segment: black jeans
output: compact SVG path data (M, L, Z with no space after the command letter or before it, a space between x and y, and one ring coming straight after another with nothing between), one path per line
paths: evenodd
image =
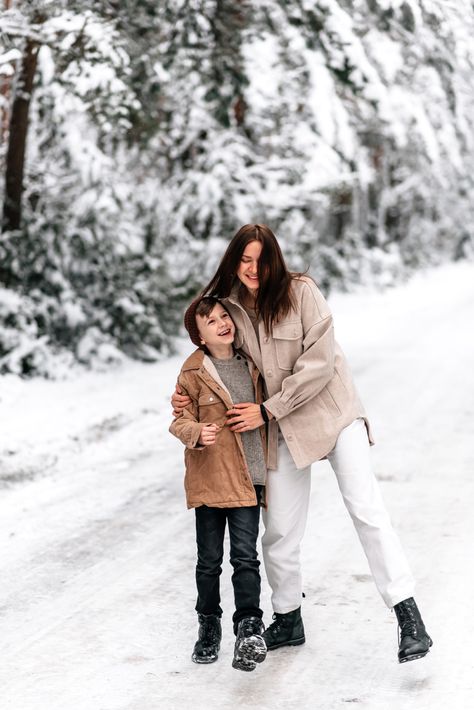
M232 582L234 590L235 610L233 615L234 631L242 618L250 616L262 617L263 613L260 607L260 583L259 564L256 546L258 535L260 512L260 505L250 507L220 508L201 506L195 509L197 552L196 581L198 594L196 606L196 611L205 615L214 614L221 616L219 579L222 569L224 538L226 522L228 523L230 542L230 562L233 568ZM262 487L256 486L258 500Z

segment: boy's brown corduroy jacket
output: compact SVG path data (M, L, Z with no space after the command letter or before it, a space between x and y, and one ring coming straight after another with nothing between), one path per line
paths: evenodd
M196 349L183 364L178 380L183 393L189 395L192 402L172 423L169 430L185 444L185 489L188 508L198 507L202 505L213 507L245 507L257 504L255 492L245 458L240 434L231 431L225 424L227 420L226 413L233 405L229 392L223 383L210 359L201 349ZM199 445L198 441L203 425L213 423L221 427L214 445L204 447ZM254 386L256 403L261 403L263 399L262 378L252 361L242 354L247 361ZM264 427L261 427L262 443L265 451Z

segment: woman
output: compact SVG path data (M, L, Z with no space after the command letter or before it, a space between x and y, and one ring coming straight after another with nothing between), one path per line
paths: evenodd
M242 227L231 241L214 276L201 294L217 297L225 304L237 327L236 346L241 348L253 359L265 380L267 396L262 408L254 403L238 403L229 412L229 425L233 431L243 432L268 424L268 445L267 508L263 515L265 529L262 544L266 573L272 592L274 620L264 633L268 649L305 643L301 610L302 584L299 553L306 523L310 492L310 467L312 462L327 457L334 471L343 500L356 528L376 585L387 606L395 609L400 628L399 661L404 662L425 656L432 645L413 597L414 580L397 536L392 526L371 467L369 448L371 441L369 425L344 356L334 339L332 317L328 305L312 279L304 275L289 272L275 236L265 224L250 224ZM172 401L176 413L188 402L176 389Z

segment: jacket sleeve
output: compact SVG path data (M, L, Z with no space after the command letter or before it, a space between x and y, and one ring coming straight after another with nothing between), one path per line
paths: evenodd
M198 450L205 449L198 442L203 426L198 420L198 407L197 402L189 393L189 386L184 376L180 375L178 382L182 390L182 393L191 397L191 402L182 412L179 416L174 419L168 430L175 436L188 448Z
M326 301L319 290L313 282L305 281L301 294L301 318L303 329L303 351L296 361L291 374L283 380L281 390L264 402L265 406L277 421L318 395L334 375L335 351L335 344L332 314Z

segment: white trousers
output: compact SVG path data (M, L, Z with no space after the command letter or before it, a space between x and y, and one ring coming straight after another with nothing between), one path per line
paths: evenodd
M346 507L352 519L368 561L375 583L384 601L389 608L414 594L414 579L399 540L393 528L372 469L370 457L370 448L364 421L358 418L341 432L334 448L327 457L334 471ZM266 573L272 592L273 610L278 613L286 613L300 607L302 595L302 579L300 561L300 545L305 529L309 504L311 481L311 467L297 470L284 440L280 436L278 469L267 473L267 495L268 509L263 511L265 531L261 540Z

